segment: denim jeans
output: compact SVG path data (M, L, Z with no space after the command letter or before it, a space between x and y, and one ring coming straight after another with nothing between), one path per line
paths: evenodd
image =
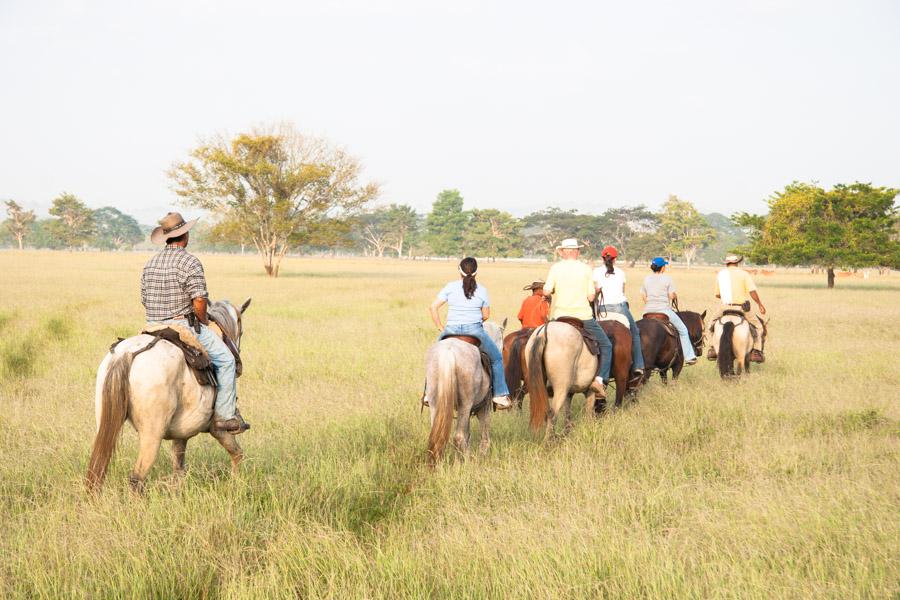
M470 324L446 325L442 335L447 334L468 335L479 339L481 343L480 348L487 353L490 358L492 367L492 374L493 396L508 396L509 392L505 378L505 374L501 351L487 333L481 323Z
M607 336L595 319L582 320L585 330L589 331L598 342L600 348L599 365L597 376L601 377L604 384L608 384L612 357L612 344Z
M632 338L632 345L633 365L634 369L638 369L643 370L645 367L642 352L640 333L636 325L636 323L631 313L627 302L615 304L606 304L605 309L610 312L615 312L624 315L628 320Z
M162 322L176 324L191 330L209 355L215 371L218 385L214 409L217 418L224 420L234 417L236 413L236 381L235 360L233 355L223 341L206 326L201 324L199 334L190 327L186 319L176 319Z
M683 351L685 360L690 361L696 359L696 355L692 344L689 335L687 328L674 310L671 309L652 311L666 314L678 333Z

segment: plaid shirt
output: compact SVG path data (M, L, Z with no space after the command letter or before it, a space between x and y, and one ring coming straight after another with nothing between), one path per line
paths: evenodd
M146 318L148 322L162 321L184 316L192 311L192 299L208 296L203 268L199 260L180 246L168 245L151 258L144 267L141 279L141 301L146 310Z

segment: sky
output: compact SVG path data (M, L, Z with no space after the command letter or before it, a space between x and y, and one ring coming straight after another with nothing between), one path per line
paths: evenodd
M192 217L199 211L179 205L165 172L206 137L233 134L284 121L342 147L363 161L365 178L382 184L380 203L406 203L425 213L441 189L459 188L468 208L499 207L519 216L551 205L596 213L611 207L642 204L657 209L670 193L691 201L703 212L765 211L765 198L795 179L829 185L859 181L900 188L900 2L818 0L586 2L345 0L337 2L275 1L168 1L0 0L0 199L12 199L43 214L60 192L72 192L93 208L112 204L149 225L171 209Z

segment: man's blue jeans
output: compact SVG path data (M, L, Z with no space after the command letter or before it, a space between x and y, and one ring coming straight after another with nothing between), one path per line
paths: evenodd
M696 359L696 355L689 336L688 329L674 310L670 309L664 310L656 310L652 311L666 314L678 333L683 351L685 360L690 361Z
M487 333L481 323L470 324L446 325L442 335L447 334L468 335L479 339L481 343L480 348L487 353L490 358L492 367L492 374L493 396L508 396L509 392L505 378L505 374L501 351Z
M627 302L615 304L605 304L605 310L622 314L628 319L632 340L632 345L633 365L634 369L638 369L643 370L645 367L642 352L640 333L635 321L629 309Z
M206 326L201 324L199 334L190 327L186 319L176 319L162 322L176 324L191 330L206 350L213 364L218 385L214 409L216 417L221 420L226 420L236 416L236 371L234 356L222 340Z

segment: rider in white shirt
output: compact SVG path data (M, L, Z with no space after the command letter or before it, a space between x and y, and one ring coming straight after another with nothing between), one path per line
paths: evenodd
M629 323L632 339L632 351L633 371L635 375L642 375L644 371L644 362L641 347L640 333L630 312L627 298L624 291L626 279L625 272L614 264L618 254L616 248L612 246L605 246L601 253L605 266L594 268L592 276L599 299L606 311L616 312L625 316Z

